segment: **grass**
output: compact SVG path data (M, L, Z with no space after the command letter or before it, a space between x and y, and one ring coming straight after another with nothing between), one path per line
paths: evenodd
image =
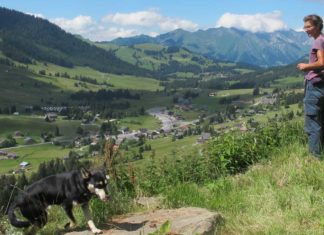
M276 80L274 84L272 84L272 87L289 87L296 86L303 87L303 83L304 81L303 77L300 76L296 77L289 76L287 77Z
M307 154L305 146L296 145L292 144L283 148L272 156L270 160L253 166L245 173L220 179L214 182L201 186L193 184L181 185L165 192L166 202L169 207L195 206L202 207L221 213L225 220L225 224L221 229L221 234L324 234L324 218L323 214L324 206L323 202L324 194L324 166L323 162L317 161Z
M9 134L13 136L15 131L21 131L25 136L34 137L39 137L42 132L50 132L54 133L56 126L59 128L60 134L64 136L73 137L76 135L76 131L77 127L81 125L81 121L71 120L58 120L54 122L46 122L43 117L39 116L29 116L21 115L17 116L11 115L0 115L0 137L4 137Z
M122 126L126 126L129 127L130 130L138 130L141 128L146 128L150 130L158 129L161 125L159 120L155 118L150 115L144 115L146 116L130 117L129 117L121 119L118 125L122 127Z
M50 143L45 143L47 144L43 144L35 146L27 146L7 149L6 151L15 153L20 157L16 159L1 160L0 174L6 173L11 170L19 169L19 165L22 161L26 161L30 163L30 167L29 167L27 172L37 171L39 164L46 161L57 158L62 158L68 155L70 149L56 146Z
M224 219L224 223L219 228L220 234L324 234L324 218L323 214L324 206L323 200L324 196L324 165L322 161L318 161L308 155L305 145L293 144L283 147L271 155L269 159L252 166L244 173L226 177L201 185L191 183L178 185L167 189L162 193L165 198L165 206L171 208L190 206L201 207L220 213ZM67 220L62 209L55 207L50 212L49 223L38 234L52 234L64 225ZM118 195L119 206L125 210L120 213L134 210L130 201L127 202L125 195ZM94 214L100 213L95 208L104 207L104 213L108 221L112 212L108 216L107 205L96 205L100 202L92 201L92 209ZM79 207L75 208L77 220L81 222L79 228L85 228L85 222Z

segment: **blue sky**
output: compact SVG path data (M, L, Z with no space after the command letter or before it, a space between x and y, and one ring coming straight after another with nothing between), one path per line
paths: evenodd
M127 37L142 34L153 36L180 28L190 31L218 27L234 27L247 30L254 32L270 32L283 29L293 29L298 30L302 28L304 16L310 14L318 14L324 17L324 0L227 0L114 0L0 0L0 6L35 15L46 19L58 25L65 30L72 33L77 34L94 41L106 41L111 40L117 37Z

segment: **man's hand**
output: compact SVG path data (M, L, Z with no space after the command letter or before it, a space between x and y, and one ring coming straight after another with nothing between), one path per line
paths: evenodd
M297 65L297 69L299 69L301 71L306 71L307 69L308 64L304 63L300 63L298 64Z

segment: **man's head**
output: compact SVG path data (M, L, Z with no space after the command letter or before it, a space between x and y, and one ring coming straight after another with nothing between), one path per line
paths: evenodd
M314 36L312 35L315 31L316 32L320 33L322 31L323 27L323 20L320 16L316 15L309 15L304 17L304 29L307 34L311 36Z

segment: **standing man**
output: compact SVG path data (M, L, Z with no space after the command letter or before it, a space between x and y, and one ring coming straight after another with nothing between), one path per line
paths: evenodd
M321 17L317 15L309 15L303 18L304 24L304 30L308 35L314 39L309 56L309 63L298 63L297 68L301 71L306 72L305 79L305 95L304 100L305 122L304 130L308 136L308 144L310 153L321 160L324 127L324 89L324 36L322 32L323 26L323 21Z

